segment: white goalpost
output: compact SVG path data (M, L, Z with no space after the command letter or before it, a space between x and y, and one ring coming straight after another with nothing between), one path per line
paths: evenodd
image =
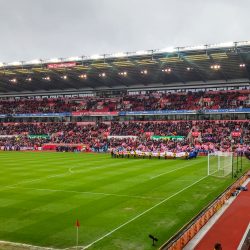
M208 175L210 175L220 177L225 177L231 173L232 173L233 155L233 153L231 152L225 152L217 151L219 152L209 153L208 156Z

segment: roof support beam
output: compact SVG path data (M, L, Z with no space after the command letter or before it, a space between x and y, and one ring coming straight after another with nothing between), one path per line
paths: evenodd
M182 82L185 84L186 83L184 79L179 76L175 71L171 69L171 71L180 81L181 79L181 83Z
M100 74L105 73L106 76L104 77L108 77L112 79L113 81L113 79L117 80L122 83L122 84L126 86L122 81L116 78L111 76L111 75L106 72L104 72L95 67L91 65L90 64L91 69L93 69L97 71L99 75ZM111 88L113 88L105 82L104 83L105 85Z
M238 56L239 56L240 60L244 65L245 63L245 65L244 69L246 74L248 78L249 80L250 78L250 76L247 70L246 65L246 64L243 59L240 52L237 52Z
M134 76L129 72L127 72L127 75L130 79L131 80L134 82L135 79L137 82L139 82L145 86L147 85L145 83ZM110 65L118 71L123 71L125 70L121 69L112 63L109 63Z
M17 87L15 88L20 89L24 88L25 89L33 92L34 91L29 88L30 87L24 86L19 86L18 81L20 80L15 78L16 79L16 83L14 84L11 82L10 81L9 77L5 76L3 76L1 80L4 82L6 82L6 83L11 85L12 86Z
M130 61L135 65L141 69L139 70L147 70L148 74L152 76L152 77L157 79L161 81L160 82L164 85L168 84L163 80L163 79L156 75L151 72L150 71L150 70L144 68L136 62L134 60L130 59L128 60Z
M221 67L219 69L223 75L226 82L229 80L227 78ZM212 61L216 64L218 64L215 59L213 59L208 53L208 55Z
M193 64L188 61L185 57L180 54L179 53L180 58L184 60L182 61L185 61L189 66L189 67L194 69L194 70L197 74L198 75L199 75L201 79L202 79L205 84L206 82L206 81L204 77L203 77L201 73L199 73L199 72Z
M78 79L68 74L67 76L68 76L72 79L78 82L79 82L79 83L91 88L91 89L95 90L95 88L91 86L91 85L87 83L87 80L84 80L80 79L82 78ZM74 72L79 72L79 74L84 74L86 73L81 73L77 70L73 68L70 70Z
M51 85L55 87L61 89L59 90L63 90L63 88L61 86L57 85L54 83L53 82L53 81L41 79L41 83L42 82L45 84ZM43 78L44 77L48 77L48 74L44 75L46 74L36 71L35 72L41 76Z

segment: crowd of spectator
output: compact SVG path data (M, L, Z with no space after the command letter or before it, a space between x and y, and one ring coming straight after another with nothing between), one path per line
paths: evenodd
M173 122L169 121L167 122L117 122L105 123L97 122L93 124L79 125L75 122L55 123L31 123L9 124L0 124L0 146L13 146L18 145L21 147L42 147L48 144L73 145L87 145L96 151L107 151L113 148L121 147L125 150L136 149L146 151L163 151L167 150L172 151L187 151L196 148L203 151L219 149L220 150L229 150L232 146L236 148L250 146L250 125L248 121L198 121L194 122L190 121L177 121ZM166 137L156 140L150 136L161 136ZM192 132L198 132L199 136L192 137ZM232 132L238 132L239 136L232 136ZM182 138L178 140L174 136L181 136Z
M81 98L47 98L4 100L0 100L0 114L15 114L38 113L60 113L83 112L99 112L122 111L148 111L171 110L188 110L213 109L244 108L249 108L250 105L244 100L248 98L248 93L243 93L234 91L212 92L193 92L189 91L184 93L155 93L139 95L126 95L114 98L105 98L93 97L89 98L85 97ZM202 101L209 98L209 101Z

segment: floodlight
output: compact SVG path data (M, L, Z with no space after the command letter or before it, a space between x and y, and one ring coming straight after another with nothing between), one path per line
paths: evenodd
M171 68L168 68L166 69L161 70L164 72L171 72Z
M8 80L11 82L16 82L16 79L10 79L12 80Z
M245 64L240 64L240 67L245 67Z
M42 61L38 60L32 60L31 63L36 64L38 64Z
M66 80L67 78L67 76L65 75L60 78L62 78Z
M13 62L13 65L20 65L22 63L18 62Z
M81 78L87 78L87 75L85 74L78 76Z
M220 69L220 65L213 65L212 64L211 69L216 69L214 70Z
M28 81L32 81L32 79L30 78L25 79Z
M59 59L58 58L54 58L49 60L52 62L59 62Z
M91 58L96 59L100 58L100 56L98 55L92 55Z

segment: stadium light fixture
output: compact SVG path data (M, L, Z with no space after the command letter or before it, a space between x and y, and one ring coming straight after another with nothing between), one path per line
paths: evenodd
M49 82L50 78L50 77L46 77L41 79L48 80Z
M127 72L119 72L118 74L122 76L126 76L127 74Z
M99 76L104 77L107 75L104 73L100 73Z
M82 58L76 57L71 57L69 58L68 59L68 60L73 61L80 60Z
M3 65L2 61L1 63L0 61L0 67L4 66Z
M220 69L220 65L213 65L212 64L211 69L215 69L216 70Z
M94 59L98 59L102 56L98 55L92 55L91 58Z
M83 74L78 77L82 78L87 78L87 75L85 74Z
M126 53L114 53L116 54L112 54L111 56L118 57L122 57L126 56Z
M240 67L245 67L245 64L240 64Z
M12 65L16 66L21 65L21 62L10 62L12 63L7 63L7 65Z
M59 62L59 59L58 58L54 58L49 60L52 62Z
M31 78L27 78L26 81L32 81L32 79Z
M230 47L235 45L234 42L227 42L225 43L220 43L219 46L222 47Z
M136 54L142 55L147 54L149 54L149 51L137 51Z
M141 74L147 74L148 73L147 70L143 70L142 69Z
M186 69L189 71L194 69L190 67L189 67Z
M31 63L36 64L38 64L42 61L38 60L32 60Z
M16 83L17 81L15 78L8 81Z
M173 52L177 50L173 47L167 47L169 48L161 49L157 50L157 52Z
M66 80L67 78L67 76L65 75L60 78L62 78Z
M168 69L162 69L162 72L168 73L171 72L171 68L166 68Z

